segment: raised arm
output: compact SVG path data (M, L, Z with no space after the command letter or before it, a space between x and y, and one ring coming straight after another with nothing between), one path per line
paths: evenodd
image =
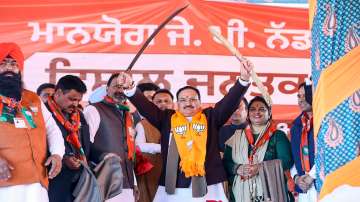
M230 88L229 92L218 102L215 105L214 110L217 127L219 127L223 126L230 117L234 111L238 108L239 103L249 87L249 81L252 69L253 69L253 64L248 60L244 60L240 65L240 75L239 80L235 82L234 86Z
M163 121L171 111L169 110L162 111L154 104L147 99L139 89L135 88L134 83L130 75L126 73L121 73L118 77L118 83L123 86L125 95L126 95L132 104L136 107L140 114L146 118L150 123L158 129L160 130L162 126Z

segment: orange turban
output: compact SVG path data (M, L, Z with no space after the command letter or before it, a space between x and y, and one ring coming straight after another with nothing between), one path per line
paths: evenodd
M0 61L1 61L8 56L9 56L15 60L17 61L20 71L24 70L23 69L24 63L24 56L20 48L17 44L13 43L0 43Z

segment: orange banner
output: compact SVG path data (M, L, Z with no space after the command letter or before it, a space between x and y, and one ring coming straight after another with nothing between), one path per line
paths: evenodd
M310 39L310 33L308 26L307 10L303 9L270 7L247 4L214 2L210 1L154 0L122 1L84 1L74 0L52 1L32 1L26 0L1 1L1 19L0 41L15 41L22 46L28 56L35 50L39 51L82 52L94 52L111 53L115 52L128 53L135 53L143 42L168 15L176 9L186 4L191 5L165 27L148 48L145 53L207 54L222 55L230 55L227 51L213 39L207 30L208 26L216 27L245 55L268 57L300 57L305 58L309 57Z
M174 92L182 85L188 84L198 86L206 103L213 103L220 99L234 81L239 71L238 62L208 31L208 27L212 26L219 31L244 55L248 57L254 62L257 72L272 96L278 114L274 114L275 119L292 120L297 113L296 102L297 85L310 73L309 51L310 45L310 32L308 28L308 13L307 9L263 6L251 4L195 0L138 0L126 1L110 0L106 1L94 0L64 0L44 1L16 0L8 1L0 1L0 42L13 41L21 46L26 56L24 78L26 87L34 90L43 82L56 82L59 77L65 74L79 75L86 83L90 90L104 83L111 74L127 67L134 55L145 41L166 17L179 8L189 4L187 8L166 25L154 39L134 67L134 76L137 81L149 79L169 88ZM258 93L254 85L247 96L252 96ZM280 106L286 106L282 111Z

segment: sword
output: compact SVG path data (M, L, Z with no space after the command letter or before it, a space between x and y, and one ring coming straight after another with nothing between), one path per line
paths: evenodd
M165 25L177 15L189 6L189 4L186 5L178 9L165 19L165 21L160 24L157 28L150 36L145 42L141 48L137 53L126 70L125 72L130 72L132 68L140 56L146 48L151 41L160 31Z

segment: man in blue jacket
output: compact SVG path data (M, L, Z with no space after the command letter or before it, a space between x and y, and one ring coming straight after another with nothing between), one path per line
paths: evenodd
M313 125L312 102L312 84L303 83L299 85L298 94L298 104L302 112L294 121L291 130L291 143L292 153L295 164L295 169L292 169L292 175L294 179L296 186L296 190L299 194L299 202L316 202L316 192L314 182L315 175L313 165L314 167L314 146Z

